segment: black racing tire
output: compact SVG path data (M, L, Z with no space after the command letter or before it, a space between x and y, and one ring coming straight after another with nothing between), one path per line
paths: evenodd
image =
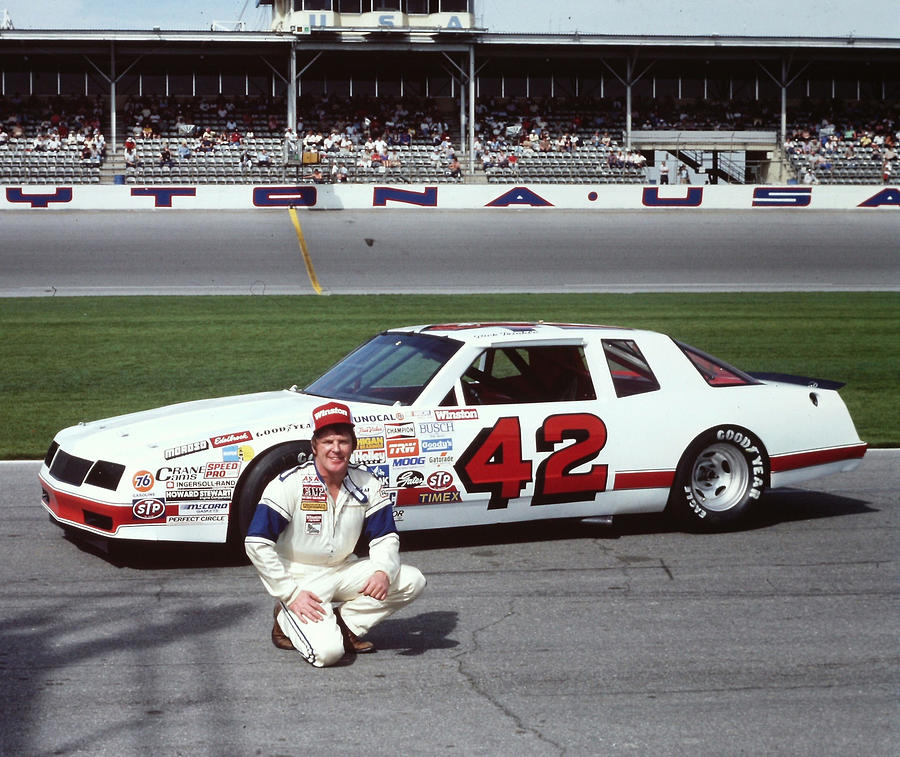
M283 472L297 466L300 461L311 454L311 443L305 439L281 444L267 451L255 460L239 481L233 498L228 528L228 546L237 552L242 554L244 550L243 542L262 494L268 483Z
M764 446L752 432L740 426L724 425L703 433L690 444L679 462L667 509L681 521L692 527L715 528L733 524L743 519L758 502L769 481L769 460Z

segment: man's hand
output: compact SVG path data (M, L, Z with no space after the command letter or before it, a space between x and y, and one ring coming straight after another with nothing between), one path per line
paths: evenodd
M383 571L379 570L371 575L360 591L361 594L372 597L377 600L384 600L387 595L390 583L387 574Z
M300 594L288 607L292 612L300 618L301 622L306 623L308 618L311 622L316 622L325 617L325 611L318 596L306 590L301 590Z

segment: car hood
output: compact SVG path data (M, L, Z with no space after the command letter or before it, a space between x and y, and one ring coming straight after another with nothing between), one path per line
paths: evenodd
M313 408L325 400L293 391L285 390L192 401L79 424L57 433L56 441L68 452L92 459L119 459L131 452L170 447L204 441L214 447L243 443L280 432L290 432L301 438L310 436L310 415Z

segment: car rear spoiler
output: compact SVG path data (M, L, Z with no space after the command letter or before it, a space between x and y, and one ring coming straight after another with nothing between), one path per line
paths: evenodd
M769 381L793 384L813 388L817 388L829 390L838 390L844 386L845 382L834 381L826 379L814 378L778 373L750 372L750 375L754 378L763 381Z

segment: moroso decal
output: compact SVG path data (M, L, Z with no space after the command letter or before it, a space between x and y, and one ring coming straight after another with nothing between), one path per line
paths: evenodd
M289 207L293 206L310 207L317 205L317 190L315 186L303 185L305 186L277 187L253 187L253 204L257 207Z
M485 207L507 207L521 205L525 205L533 207L553 207L552 203L541 197L531 190L525 187L515 187L492 201L487 203Z
M702 204L703 198L703 187L691 187L687 189L687 195L684 197L671 197L659 198L659 187L647 187L643 189L642 198L642 202L645 207L698 207Z
M812 187L756 187L753 193L753 207L808 207L811 201Z
M160 208L169 208L173 207L173 197L179 196L186 197L196 197L196 188L192 187L145 187L141 188L131 188L131 197L141 197L145 196L154 197L154 206Z
M400 189L393 187L380 187L376 186L373 191L373 207L385 207L388 201L398 202L421 207L437 207L438 201L438 188L434 186L426 187L422 192Z
M867 200L859 204L858 207L879 207L883 205L887 205L900 206L900 190L894 187L889 187L879 192L875 195Z
M21 187L6 187L6 198L9 203L27 203L33 208L45 208L49 207L50 203L67 203L72 201L73 191L71 187L62 187L56 188L54 194L25 194Z

